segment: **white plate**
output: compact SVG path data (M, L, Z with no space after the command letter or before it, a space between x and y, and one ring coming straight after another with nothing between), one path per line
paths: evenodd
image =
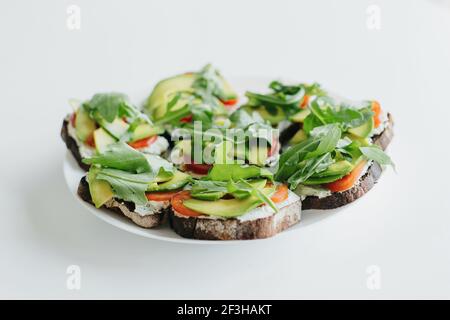
M70 191L81 204L86 209L95 216L112 225L126 231L145 237L159 240L183 243L208 244L227 244L241 242L250 242L246 240L218 241L189 239L183 238L178 235L169 227L167 223L156 228L148 229L140 227L124 216L104 209L98 209L82 200L77 194L77 190L80 179L84 176L85 172L80 168L70 152L71 151L67 151L63 166L65 179ZM257 78L239 78L232 81L241 97L246 90L264 91L271 79ZM320 220L325 216L330 214L335 210L330 210L325 213L314 215L312 209L308 215L307 224ZM301 227L302 222L281 233L281 235ZM302 213L302 221L304 220L306 214ZM265 239L251 241L264 241Z

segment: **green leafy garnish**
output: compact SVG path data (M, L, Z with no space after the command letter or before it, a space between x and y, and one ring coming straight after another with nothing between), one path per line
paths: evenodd
M145 173L135 174L115 169L102 168L97 171L95 178L99 180L104 180L110 184L116 197L123 200L132 202L139 205L144 205L147 203L147 199L145 195L148 185L155 177L155 173Z
M126 171L134 173L150 172L151 170L148 162L146 156L123 142L119 142L114 144L109 145L104 153L96 155L91 158L87 158L83 159L83 163L94 165L99 165L103 167L112 168Z
M378 163L381 165L391 165L394 169L395 171L395 165L389 156L382 150L377 146L375 145L371 145L373 146L364 147L360 147L359 149L365 157Z

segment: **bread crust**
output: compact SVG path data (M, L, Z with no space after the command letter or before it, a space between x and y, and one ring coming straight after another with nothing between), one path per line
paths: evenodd
M77 162L81 169L85 170L83 171L88 171L90 167L91 166L82 162L82 159L77 142L69 135L68 128L69 122L66 118L65 120L64 118L61 130L61 137L62 139L65 143L68 150L70 150L73 156Z
M261 239L271 237L295 224L299 222L301 218L301 202L297 201L285 207L284 207L277 213L267 217L245 221L241 221L237 218L223 219L214 219L207 217L188 217L180 214L172 209L169 211L169 220L171 228L182 237L189 238L207 240L244 240Z
M362 176L357 184L350 189L342 192L336 192L326 197L321 198L314 196L307 196L302 202L303 210L314 209L334 209L348 204L363 196L366 193L374 186L380 177L382 172L382 168L379 164L374 162L368 169L365 175ZM373 137L373 143L379 146L384 150L385 150L392 140L394 135L393 128L393 119L391 114L388 114L388 121L385 130L380 134Z
M135 212L135 204L130 202L124 201L120 201L116 199L111 199L103 206L108 210L121 214L122 214L131 220L136 224L144 228L152 228L160 225L164 222L165 218L170 210L169 207L161 210L160 212L149 215L142 216ZM89 187L86 177L83 177L80 182L77 192L81 199L93 205L92 199L90 194Z

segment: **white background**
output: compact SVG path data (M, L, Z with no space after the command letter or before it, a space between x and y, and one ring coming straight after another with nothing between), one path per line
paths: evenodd
M375 298L450 298L449 118L450 66L450 1L441 0L391 1L236 1L105 1L2 1L0 8L1 175L0 184L0 298ZM305 217L302 227L269 240L226 246L183 245L156 241L129 234L104 223L83 210L67 190L62 173L62 163L65 152L59 133L62 118L70 109L66 101L72 97L87 99L95 92L115 90L126 92L139 104L144 97L138 93L149 92L157 79L184 71L199 68L207 62L213 62L228 76L271 76L318 82L350 98L377 98L396 118L396 137L389 151L397 164L398 172L388 171L377 186L361 200L335 214L328 213ZM71 291L66 288L66 267L79 264L82 272L81 291ZM71 3L81 7L81 30L68 30L66 9ZM367 9L373 3L381 8L381 30L367 29ZM377 265L381 271L381 289L372 291L367 286L367 267Z

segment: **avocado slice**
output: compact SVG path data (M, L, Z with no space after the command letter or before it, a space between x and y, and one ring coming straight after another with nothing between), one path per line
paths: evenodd
M132 142L140 140L156 135L162 134L165 131L160 127L156 126L152 126L148 123L144 123L137 126L133 132L132 131L132 136L131 140Z
M251 114L251 113L255 111L259 113L259 114L264 120L269 121L272 126L276 125L282 121L286 119L286 115L282 108L280 107L275 107L275 114L270 114L264 106L255 107L249 106L245 106L244 109L245 110Z
M108 201L114 197L114 193L110 185L105 181L101 180L97 180L96 177L95 171L91 170L88 174L88 180L89 188L92 200L95 206L99 208L103 205Z
M374 127L374 122L373 118L370 118L367 122L362 125L358 127L349 129L348 132L356 136L361 138L365 138L369 136L372 131Z
M75 124L76 135L81 141L85 142L90 135L96 130L96 122L92 119L90 118L89 114L85 109L81 107L76 111L76 115Z
M292 122L296 122L303 123L305 119L311 112L308 108L300 110L298 113L297 113L289 118Z
M183 203L186 207L204 214L221 217L230 218L240 216L250 211L258 206L264 202L255 196L250 196L244 199L222 199L215 201L207 201L196 199L189 199L184 201ZM269 188L264 188L262 192L267 196L273 193L274 189L273 186Z
M145 107L147 114L156 120L163 117L166 113L167 109L167 105L173 97L173 93L180 91L190 91L195 80L196 76L194 73L187 73L185 74L179 75L165 79L161 81L156 85L151 94L147 100Z
M117 118L112 122L106 122L108 121L102 119L100 120L99 121L100 126L106 130L109 134L118 140L128 131L129 126L130 125L123 120L124 119Z
M296 144L297 144L307 139L307 136L304 130L300 129L301 130L298 130L296 134L289 140L289 144L293 145Z
M190 175L189 175L177 170L171 179L162 183L158 184L153 184L148 187L147 191L169 191L179 189L185 186L190 180Z
M96 149L99 154L103 153L109 145L115 143L116 141L107 131L102 128L98 128L93 133L95 145Z

